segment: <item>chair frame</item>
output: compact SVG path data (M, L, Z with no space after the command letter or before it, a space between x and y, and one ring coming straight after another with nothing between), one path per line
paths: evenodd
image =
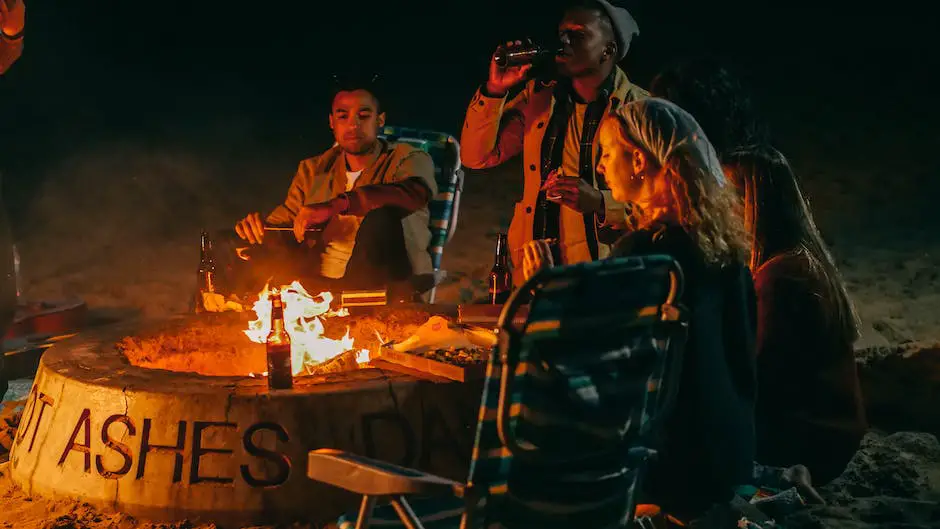
M385 126L378 137L390 141L407 143L413 145L418 144L427 145L430 140L418 137L408 136L407 131L415 131L420 133L437 134L445 137L447 142L453 146L455 151L455 165L452 172L455 177L455 187L451 210L444 242L442 246L442 251L450 242L455 234L459 216L460 203L464 187L465 175L461 159L459 142L453 135L428 129L416 129L408 127ZM434 304L436 295L436 288L446 273L439 266L434 269L435 277L434 285L428 293L428 303ZM395 128L407 129L403 135L390 135L384 131L397 129Z
M415 494L438 497L449 494L464 501L464 508L459 528L464 529L471 527L481 497L472 486L430 474L332 449L321 449L308 452L308 478L362 495L355 529L364 529L370 526L373 511L379 499L388 500L404 526L409 529L423 529L423 525L406 499L406 495ZM499 319L499 353L504 366L511 365L514 342L520 338L525 329L515 329L512 323L516 312L526 302L531 291L536 291L547 282L564 276L564 270L550 269L541 271L512 293L504 306ZM669 326L679 326L681 332L666 338L667 342L663 347L669 351L682 350L687 332L686 312L676 304L681 295L684 282L681 267L673 259L669 274L670 286L666 301L659 306L658 321ZM497 420L498 433L501 441L515 457L533 457L532 451L522 447L509 428L509 404L510 380L514 369L503 367L501 376ZM675 399L681 367L681 354L671 354L667 360L665 380L673 381L657 397L657 410L651 431L656 432ZM652 520L636 519L641 528ZM603 273L602 265L592 273ZM645 263L640 258L635 258L641 266ZM612 450L626 449L616 445ZM579 456L566 462L577 461Z

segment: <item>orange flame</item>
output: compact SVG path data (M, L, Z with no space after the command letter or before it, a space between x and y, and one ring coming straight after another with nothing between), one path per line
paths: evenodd
M348 310L333 311L329 308L333 298L331 292L322 292L316 296L311 296L297 280L288 285L282 286L279 290L283 299L285 327L291 339L292 369L294 376L303 373L307 367L321 363L348 351L355 350L354 340L349 336L349 327L343 338L336 340L323 336L324 328L320 318L349 316ZM244 331L248 338L257 343L265 343L271 327L270 315L271 309L269 294L277 290L271 290L267 284L252 307L258 319L249 322L249 328ZM363 349L356 352L357 364L369 363L369 350Z

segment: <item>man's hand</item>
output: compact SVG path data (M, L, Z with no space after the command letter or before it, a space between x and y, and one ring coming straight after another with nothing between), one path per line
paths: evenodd
M343 194L341 196L325 202L303 206L294 219L294 224L293 228L295 237L298 242L303 242L305 235L305 231L311 227L324 224L337 215L345 211L349 204L348 200Z
M24 30L25 24L25 3L21 0L0 0L0 29L6 36L11 37L18 35Z
M489 69L489 77L486 86L486 90L489 95L495 97L502 97L514 86L526 80L528 73L532 66L531 64L520 66L512 66L505 69L496 64L496 52L493 53ZM517 47L523 44L520 40L513 42L509 42L504 46L500 46L496 51L507 48Z
M604 214L604 209L603 197L599 190L590 185L579 177L560 175L556 169L550 173L541 189L545 191L547 199L568 207L582 213L593 213Z
M235 229L238 236L242 239L247 241L251 244L261 244L264 236L264 225L259 213L251 213L236 224Z
M554 241L538 239L527 242L523 249L523 276L526 281L542 270L554 266L550 245Z

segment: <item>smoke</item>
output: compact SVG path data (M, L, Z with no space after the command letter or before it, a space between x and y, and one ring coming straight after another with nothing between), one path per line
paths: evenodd
M200 229L216 230L232 226L237 219L251 211L266 211L284 196L297 160L276 163L252 153L252 139L243 126L202 132L201 140L195 135L184 141L178 137L171 141L115 140L69 155L50 166L41 177L41 184L17 235L26 299L45 299L77 296L86 300L92 309L132 312L155 317L185 311L194 287Z

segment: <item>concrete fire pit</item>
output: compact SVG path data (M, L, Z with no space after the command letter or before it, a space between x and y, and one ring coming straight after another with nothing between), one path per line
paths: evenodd
M155 324L129 324L98 330L53 346L43 355L11 453L12 479L28 493L49 497L77 499L153 520L182 519L247 523L274 523L298 520L323 521L357 505L358 498L308 480L304 475L307 450L332 447L464 480L466 476L482 382L460 384L432 382L385 369L363 369L320 376L297 377L293 391L269 392L265 378L210 376L134 366L114 347L117 342L148 327L186 325L195 315Z

